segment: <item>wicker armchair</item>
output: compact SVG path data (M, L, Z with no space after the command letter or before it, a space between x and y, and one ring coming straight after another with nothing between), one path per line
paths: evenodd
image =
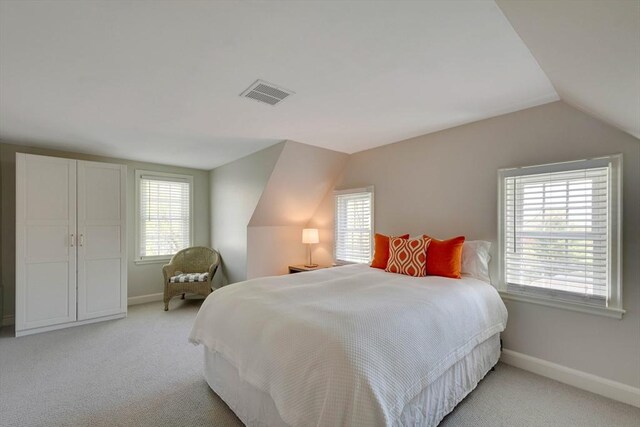
M167 311L170 299L180 294L184 300L184 293L192 293L206 296L210 294L212 290L212 281L216 271L220 263L220 256L218 252L212 249L205 247L190 247L182 250L176 253L172 258L169 263L163 266L164 284L164 310Z

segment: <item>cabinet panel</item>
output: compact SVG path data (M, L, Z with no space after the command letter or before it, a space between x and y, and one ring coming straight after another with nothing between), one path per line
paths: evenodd
M109 314L113 312L119 312L121 308L121 287L119 286L121 274L121 263L119 258L111 259L85 260L84 271L85 277L80 279L83 284L85 294L83 311L86 316L94 317L98 314L102 315Z
M119 258L121 253L122 244L121 239L121 227L118 225L85 225L84 229L83 240L84 255L86 259L115 258Z
M109 220L120 221L121 217L121 205L120 176L121 170L120 165L103 164L92 162L79 162L79 168L83 168L81 172L84 187L89 191L83 193L84 200L82 205L79 205L79 209L85 209L84 218L89 221L96 220Z
M32 224L26 230L26 241L25 245L26 253L26 259L28 263L33 263L51 261L66 262L69 258L69 252L71 241L71 234L68 225L64 224L58 225L55 224L45 225Z
M78 319L82 320L126 312L126 220L125 203L126 167L121 165L78 161Z
M16 332L34 328L49 326L76 321L76 248L72 244L72 237L76 232L76 162L72 160L17 153L16 158Z
M45 221L60 220L67 223L76 205L70 206L71 190L75 191L75 182L71 183L69 179L70 174L75 167L75 162L67 160L40 156L26 155L23 173L25 190L24 195L25 219L31 221L43 220ZM69 183L73 185L73 189L69 187Z
M70 292L76 289L70 290L68 285L70 277L67 262L47 262L43 263L29 263L26 268L26 301L25 323L32 327L46 326L58 323L65 323L76 318L71 318L70 313L74 312L75 307L70 307Z

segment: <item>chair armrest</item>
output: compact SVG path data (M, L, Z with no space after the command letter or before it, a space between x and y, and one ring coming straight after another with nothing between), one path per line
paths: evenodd
M162 269L164 277L165 283L169 282L169 280L173 275L174 277L176 270L177 272L177 265L169 263L163 266Z
M213 279L213 277L215 274L219 265L219 262L214 262L216 263L211 264L208 270L209 276L209 281L211 282Z

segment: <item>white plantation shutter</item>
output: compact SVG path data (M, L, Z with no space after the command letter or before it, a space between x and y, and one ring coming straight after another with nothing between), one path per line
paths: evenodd
M371 262L373 223L373 188L341 191L335 193L335 257L337 262L367 263Z
M172 255L178 251L191 245L191 192L192 181L190 177L148 175L141 173L138 177L139 221L139 259Z
M509 292L535 294L562 301L606 307L612 303L611 297L617 298L614 286L618 276L612 250L617 234L616 187L612 185L612 161L618 158L610 157L599 159L511 170L503 173L501 177L502 201L502 235L503 277ZM613 301L617 306L620 301Z

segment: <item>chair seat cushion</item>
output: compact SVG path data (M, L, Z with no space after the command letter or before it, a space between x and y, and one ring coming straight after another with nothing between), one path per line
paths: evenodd
M177 283L200 282L204 282L208 281L209 272L203 273L186 273L175 275L170 278L170 283Z

